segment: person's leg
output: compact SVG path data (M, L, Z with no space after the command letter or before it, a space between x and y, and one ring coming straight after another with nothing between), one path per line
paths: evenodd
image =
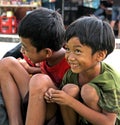
M101 8L97 9L94 13L94 15L98 18L102 20L106 19L105 18L104 10Z
M48 2L43 2L42 5L44 7L50 9L50 3Z
M0 93L0 125L9 125L8 117L7 112L5 106L5 105L1 92Z
M120 20L118 23L118 38L120 38Z
M93 87L87 84L85 85L81 88L81 96L85 104L92 108L93 109L97 111L101 112L101 110L99 106L96 104L98 104L99 96L97 93L96 89Z
M56 88L53 82L49 76L44 74L37 74L33 76L32 77L29 84L30 88L29 86L29 99L27 112L26 121L26 125L44 125L44 124L46 120L50 120L55 114L56 113L57 105L55 103L47 104L45 101L44 96L45 92L49 89L47 88L53 87L51 88Z
M120 38L120 6L118 9L118 14L119 12L118 17L118 38Z
M23 99L25 95L28 90L28 85L30 77L26 70L23 67L18 61L17 59L9 57L5 58L0 61L0 87L5 103L6 108L7 110L9 121L9 125L21 125L23 124L21 112L21 99Z
M115 22L117 21L112 20L110 23L111 26L114 30Z
M55 10L55 2L48 3L50 4L50 9Z
M112 18L110 24L114 31L114 27L117 20L118 14L117 9L116 11L116 7L112 7Z
M82 91L80 91L78 86L73 84L67 84L67 86L66 84L62 90L64 91L73 97L77 99L79 98L79 94L80 94L82 99L84 103L93 109L97 111L100 111L100 109L97 104L99 99L99 98L96 91L92 86L88 85L87 84L82 87L81 90ZM64 125L74 125L72 124L77 125L78 123L78 117L77 113L70 108L65 106L61 106L61 109L64 122Z
M61 106L61 111L63 119L64 125L77 125L78 123L78 114L70 108L66 106ZM79 90L80 91L78 86L73 84L68 84L66 85L61 89L70 95L71 96L77 99L79 99L79 92L80 94Z
M98 17L101 15L103 15L104 11L102 8L100 8L98 9L94 12L94 14L97 18Z

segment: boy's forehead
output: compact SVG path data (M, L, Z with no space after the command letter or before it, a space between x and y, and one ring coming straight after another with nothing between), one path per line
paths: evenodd
M31 44L30 39L26 38L20 37L21 44L25 46Z
M78 37L74 37L70 38L66 44L69 45L77 46L81 46L82 45Z

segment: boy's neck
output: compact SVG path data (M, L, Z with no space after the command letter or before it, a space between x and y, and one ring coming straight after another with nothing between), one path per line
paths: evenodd
M83 85L89 82L101 73L101 64L99 61L95 66L95 67L90 70L91 71L80 73L79 76L79 82L82 86Z
M53 66L59 63L65 56L65 51L62 47L60 50L54 52L52 56L46 60L47 64L47 65L52 66Z

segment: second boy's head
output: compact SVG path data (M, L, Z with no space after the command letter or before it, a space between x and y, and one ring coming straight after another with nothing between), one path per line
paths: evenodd
M92 68L98 64L100 62L105 59L107 55L111 53L114 49L115 45L115 39L113 31L109 24L100 20L95 17L83 17L78 19L67 27L66 32L65 39L67 42L65 46L66 50L66 58L70 65L73 72L77 73L86 71Z
M107 55L111 53L113 50L115 46L115 39L113 31L109 24L95 17L86 17L88 16L84 17L78 19L74 22L67 28L66 35L66 41L68 41L73 37L78 37L81 43L81 44L86 45L90 47L91 47L93 54L97 51L104 50L108 51L107 52Z
M44 60L45 52L44 54L42 50L47 48L46 53L47 51L47 50L56 51L57 51L63 46L64 42L64 36L65 30L62 18L60 14L58 12L44 8L41 7L40 9L37 9L33 11L29 14L24 17L21 21L18 28L18 33L20 37L23 49L25 54L34 62L38 62ZM41 57L36 57L39 56L34 54L36 53L37 54L41 51L42 51L39 55Z

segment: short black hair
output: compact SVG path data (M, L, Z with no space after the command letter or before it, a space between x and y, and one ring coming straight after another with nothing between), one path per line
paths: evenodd
M103 21L93 16L86 16L82 17L76 20L67 27L65 36L65 40L67 41L71 38L74 37L78 37L81 43L82 44L86 45L90 47L91 47L92 51L92 55L93 54L98 51L103 50L107 50L107 54L106 56L111 53L114 49L115 45L115 38L113 30L109 24L109 23Z
M48 48L52 49L53 51L57 51L63 46L64 42L65 28L63 22L62 16L56 11L49 9L41 7L38 9L36 9L34 10L23 18L20 22L18 29L18 35L21 37L30 39L32 45L37 48L37 51L40 51L41 49Z

